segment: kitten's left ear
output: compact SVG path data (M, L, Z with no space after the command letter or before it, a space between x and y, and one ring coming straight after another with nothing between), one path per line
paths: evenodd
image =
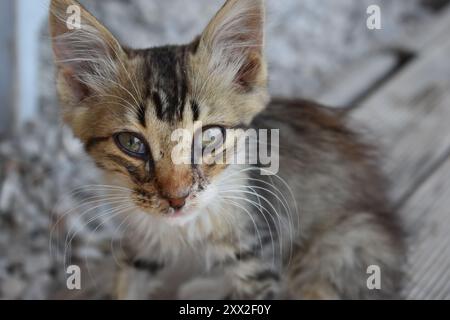
M254 86L265 86L267 78L266 65L263 52L264 40L264 29L265 13L264 0L228 0L208 25L206 29L201 36L197 51L207 55L209 68L211 72L216 72L228 77L237 86L244 89L250 89Z

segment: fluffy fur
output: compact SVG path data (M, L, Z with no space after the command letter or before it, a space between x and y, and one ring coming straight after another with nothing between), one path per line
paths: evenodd
M386 298L396 297L400 286L403 248L401 233L384 193L385 187L370 150L346 125L344 119L330 111L311 103L272 102L268 109L267 70L263 52L264 38L264 4L262 0L228 0L199 37L188 45L162 47L139 50L122 47L94 17L82 7L82 29L68 30L65 22L67 6L77 4L74 0L52 0L50 23L58 75L58 88L65 122L85 145L87 151L104 172L113 195L128 200L124 210L118 209L129 226L127 236L128 265L118 277L118 297L123 298L212 298L252 299L297 298L329 299ZM194 130L199 122L205 127L248 128L280 129L279 175L260 175L260 166L232 165L176 165L171 157L175 142L170 140L172 132L179 128ZM149 152L147 158L130 157L119 148L113 136L121 132L132 132L144 141ZM378 265L382 272L382 290L368 290L366 269L371 265ZM170 200L183 198L186 194L186 203L181 216L174 215Z

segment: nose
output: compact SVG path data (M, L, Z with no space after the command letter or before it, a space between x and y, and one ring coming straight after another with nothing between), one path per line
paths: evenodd
M189 165L174 165L168 161L160 161L156 166L155 175L156 173L156 184L161 197L164 198L173 209L179 210L185 206L187 198L188 198L193 181L192 172L192 167Z
M169 203L170 207L171 207L176 210L180 210L181 209L185 206L186 202L187 195L183 197L179 198L167 198L167 200Z

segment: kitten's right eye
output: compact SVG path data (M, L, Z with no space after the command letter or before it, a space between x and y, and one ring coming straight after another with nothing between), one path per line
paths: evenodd
M142 139L135 134L127 132L122 132L124 133L119 133L115 135L115 141L119 148L124 152L130 156L139 158L143 158L147 157L148 151L146 145Z
M215 142L220 144L214 146L217 148L221 146L225 141L226 136L224 128L219 126L212 126L210 127L205 128L207 129L203 129L202 136L202 147L203 149L209 146L211 146L211 144Z

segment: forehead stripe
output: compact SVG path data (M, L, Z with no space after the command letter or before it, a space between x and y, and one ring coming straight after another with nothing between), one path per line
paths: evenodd
M198 121L199 117L200 110L198 105L196 101L191 101L191 106L193 117L193 121Z
M188 48L184 46L167 46L165 47L159 47L141 51L140 54L144 55L145 67L145 77L144 82L148 88L150 94L150 98L153 102L158 119L164 121L171 122L182 119L186 102L186 98L188 93L188 84L186 63Z
M145 128L146 126L146 105L143 103L142 103L138 106L137 111L137 116L140 124Z
M156 114L159 120L163 120L164 116L163 102L162 101L161 97L158 92L154 91L152 94L152 98L154 106L155 106Z

